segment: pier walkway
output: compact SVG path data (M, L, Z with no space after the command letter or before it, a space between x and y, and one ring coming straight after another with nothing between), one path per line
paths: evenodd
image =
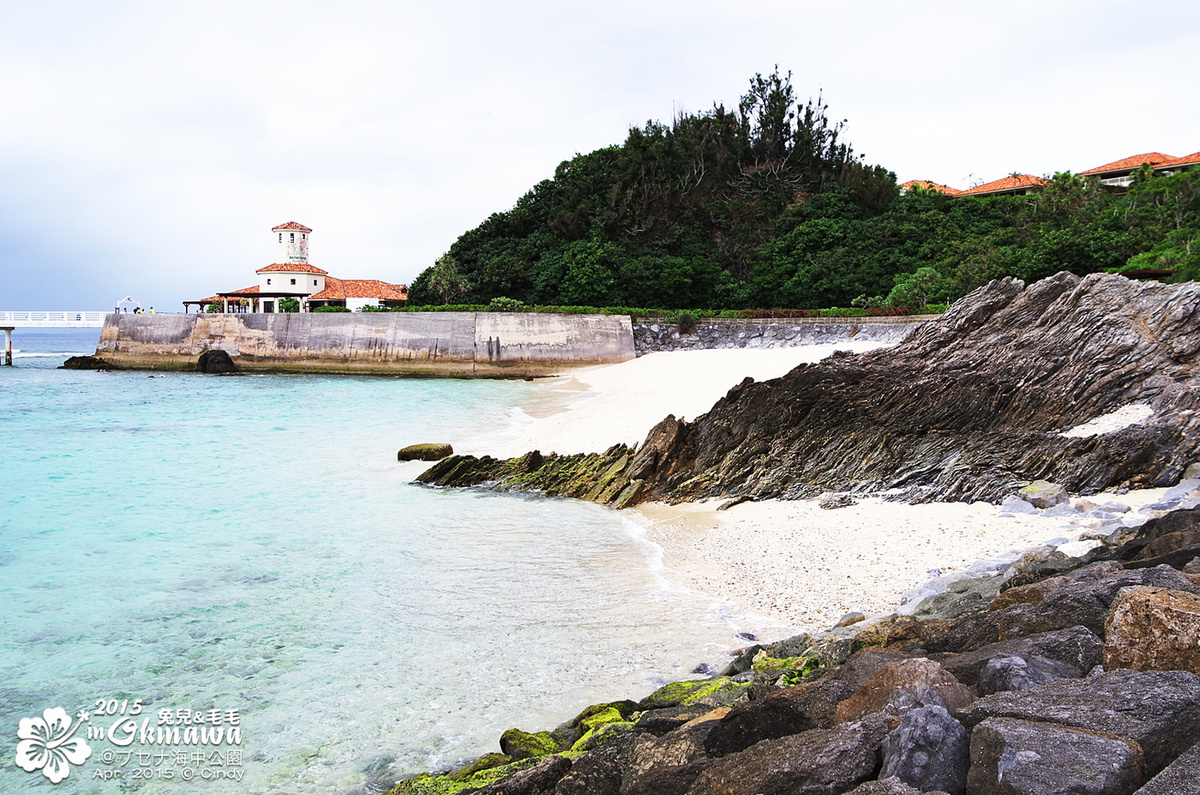
M87 327L103 328L106 311L0 311L0 330L4 330L4 342L3 365L12 366L12 350L11 333L16 328L41 328L64 327L76 328Z

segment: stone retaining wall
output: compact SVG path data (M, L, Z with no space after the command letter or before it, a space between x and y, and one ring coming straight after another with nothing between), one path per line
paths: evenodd
M629 316L502 313L416 312L410 313L293 313L108 315L98 343L96 356L117 366L138 369L194 370L200 354L213 349L227 352L238 370L269 372L377 373L447 377L520 377L552 375L574 367L619 363L635 357Z
M864 340L884 342L899 342L920 324L936 315L896 317L764 319L756 320L705 319L689 334L680 334L675 324L644 318L633 323L634 346L638 356L651 352L731 348L779 348L837 342L847 340Z

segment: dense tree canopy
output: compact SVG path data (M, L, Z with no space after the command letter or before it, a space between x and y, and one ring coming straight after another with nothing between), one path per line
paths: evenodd
M954 298L997 276L1012 275L1031 280L1065 269L1078 273L1121 268L1180 270L1179 278L1194 278L1200 267L1200 171L1165 177L1142 172L1126 195L1109 194L1097 182L1068 173L1056 174L1044 190L1027 196L957 198L917 189L901 196L891 171L865 164L843 137L844 122L830 122L822 97L798 103L789 76L756 74L734 112L717 105L705 114L681 114L668 126L655 121L630 130L625 143L578 156L559 165L553 178L539 183L507 212L497 213L461 236L440 263L420 274L410 287L410 304L446 303L452 291L460 302L482 304L501 296L533 304L635 306L667 308L814 308L868 301L934 301Z

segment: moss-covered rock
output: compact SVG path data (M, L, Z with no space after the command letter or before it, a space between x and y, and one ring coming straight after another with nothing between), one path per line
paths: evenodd
M532 451L518 458L499 460L488 457L449 456L417 477L418 481L443 487L461 487L488 484L497 491L539 491L549 496L572 497L622 507L634 504L641 492L640 485L632 485L628 474L637 451L619 443L602 453L544 456L538 451Z
M501 735L500 742L501 752L517 760L542 757L565 749L565 745L554 733L546 731L529 733L513 728L506 731Z
M802 656L779 658L762 655L752 663L752 669L756 672L765 672L795 670L802 669L816 659L810 656Z
M511 764L515 760L511 757L502 753L489 753L469 764L453 771L446 776L457 781L466 781L478 773Z
M489 754L466 767L448 774L434 775L423 773L400 782L384 795L455 795L459 793L475 790L505 779L517 772L530 768L537 763L538 759L532 758L514 761L506 764L479 769L472 773L465 774L466 770L487 760L502 756L497 754Z
M397 456L398 461L410 461L414 460L429 461L438 461L453 455L453 449L451 445L446 443L421 443L407 446L399 450Z
M635 723L629 721L619 720L610 722L598 724L591 728L578 740L572 746L570 750L573 753L584 753L596 749L621 734L633 728Z
M726 677L717 677L712 679L675 682L662 687L638 703L639 710L658 709L677 706L688 706L696 703L703 699L709 699L721 703L731 703L749 687L749 683L737 683Z
M637 703L629 700L614 702L606 702L589 706L579 713L569 724L573 728L588 730L603 724L625 721L638 709Z

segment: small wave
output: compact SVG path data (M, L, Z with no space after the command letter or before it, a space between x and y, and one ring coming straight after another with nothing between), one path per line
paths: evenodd
M68 357L82 355L89 355L84 353L74 352L21 352L15 349L13 350L14 358L43 358Z

